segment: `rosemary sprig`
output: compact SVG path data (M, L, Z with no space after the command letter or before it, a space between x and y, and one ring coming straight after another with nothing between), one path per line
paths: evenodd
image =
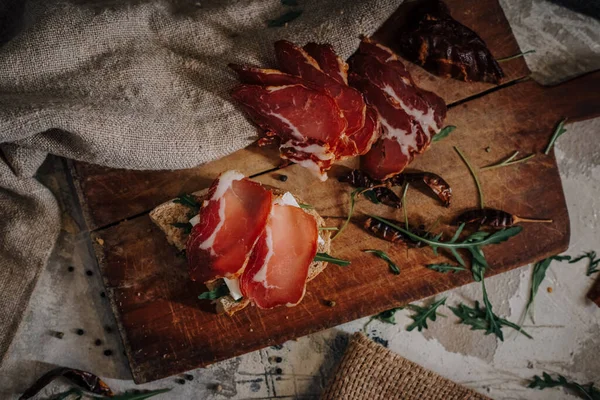
M450 133L456 129L456 126L450 125L448 125L440 130L439 132L432 137L432 142L436 142L447 137Z
M345 229L349 223L353 214L355 206L356 198L360 193L366 190L368 190L368 188L359 187L354 190L350 193L350 206L348 215L346 219L336 234L336 235L331 238L331 240L333 240L339 236Z
M523 319L524 319L531 309L531 316L533 322L535 323L532 308L534 304L534 301L540 285L545 278L547 270L553 260L560 261L570 260L572 258L569 256L562 256L558 255L556 256L552 256L535 263L533 270L532 279L529 298L525 308Z
M199 295L198 298L202 300L215 300L224 296L228 295L230 292L228 287L224 282L223 284L210 291L204 292Z
M267 21L267 25L269 28L276 27L281 27L285 26L290 22L296 19L302 14L302 10L293 10L286 13L275 19Z
M585 258L589 259L588 265L586 273L586 276L590 276L595 273L600 272L600 269L597 268L600 263L600 259L596 259L597 255L596 251L589 251L580 256L576 257L576 258L569 261L569 263L575 263Z
M351 264L351 262L346 260L339 259L329 255L330 254L318 252L320 253L317 253L313 260L314 261L323 261L341 266L347 266Z
M548 373L544 372L542 373L543 378L536 375L534 376L532 381L528 384L528 388L543 389L557 387L562 387L574 392L584 399L591 400L600 400L600 390L594 387L593 382L585 386L573 381L568 381L563 375L558 375L557 379L553 379Z
M480 207L481 209L485 208L485 204L484 199L483 192L478 176L477 172L474 169L471 164L466 157L457 146L454 146L455 151L457 152L469 170L470 173L474 179L478 191L480 202Z
M527 54L535 53L536 51L537 50L532 49L518 54L496 60L498 63L503 62L518 58L522 57Z
M464 223L460 225L452 239L447 242L439 242L440 234L432 238L420 236L395 224L381 217L370 215L370 217L398 230L414 240L422 242L430 246L436 254L438 248L443 248L451 251L459 264L464 267L465 265L464 261L456 250L465 249L471 252L474 260L476 260L487 268L487 263L482 253L479 248L489 244L497 244L503 242L522 231L522 227L518 226L514 226L507 229L492 232L478 231L472 234L462 241L457 240L464 227Z
M388 265L391 272L397 275L401 274L400 273L400 270L398 266L392 261L386 253L380 250L371 249L367 249L362 252L371 253L378 257L387 262Z
M515 158L519 153L519 151L515 151L511 156L504 160L498 163L494 164L484 167L480 168L481 171L489 170L498 168L508 166L525 162L535 157L535 154L531 154L527 156L517 160L514 160Z
M460 271L466 271L465 267L455 265L446 263L441 263L439 264L430 264L426 265L426 268L439 272L444 273Z
M408 306L411 310L416 311L416 314L409 316L415 321L407 327L407 331L411 331L416 328L420 331L428 328L427 324L427 320L435 321L437 316L437 310L441 305L445 304L447 298L445 297L437 301L426 307L416 306L418 305L409 304Z
M558 137L559 137L567 131L564 127L565 122L566 124L567 118L563 118L558 124L546 148L544 152L545 155L548 155Z

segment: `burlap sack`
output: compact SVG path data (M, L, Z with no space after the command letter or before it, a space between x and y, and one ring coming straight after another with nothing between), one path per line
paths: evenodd
M227 92L235 85L235 78L225 65L230 62L273 65L273 41L284 38L303 44L308 40L332 43L342 57L348 57L357 46L359 34L371 34L399 5L400 0L338 1L301 0L296 7L283 6L279 0L208 1L112 0L45 0L29 1L22 7L24 0L10 0L0 5L0 46L0 233L0 360L4 355L23 314L40 270L46 262L59 231L60 224L58 207L50 192L32 177L47 153L114 167L137 169L170 169L190 167L224 156L251 143L257 132L229 100ZM268 29L266 22L292 10L302 10L302 15L286 27Z
M335 373L322 396L321 400L426 400L490 400L489 398L470 389L457 384L402 357L377 344L358 331L353 336Z

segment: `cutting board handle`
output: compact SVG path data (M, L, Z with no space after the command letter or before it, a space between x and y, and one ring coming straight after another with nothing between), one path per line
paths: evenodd
M549 105L557 120L564 118L568 118L568 122L580 121L600 117L600 70L596 70L554 86L542 86L543 90L543 95L538 97L543 102L545 107Z

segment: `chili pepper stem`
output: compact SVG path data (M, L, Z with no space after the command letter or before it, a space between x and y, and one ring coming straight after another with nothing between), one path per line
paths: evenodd
M514 223L526 222L529 223L553 223L553 220L551 219L537 219L523 218L516 216L514 216L513 219Z

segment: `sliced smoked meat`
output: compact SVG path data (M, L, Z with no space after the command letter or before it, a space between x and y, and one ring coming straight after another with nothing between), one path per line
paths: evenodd
M284 73L281 71L274 69L266 69L244 65L232 64L228 64L229 67L236 72L241 82L245 84L271 86L289 85L300 84L305 84L304 80L296 76Z
M267 309L282 305L292 306L298 304L304 296L309 267L316 255L318 243L318 231L316 219L296 206L274 204L265 229L258 241L251 255L250 260L240 280L240 288L243 296L249 299L260 308Z
M347 76L348 66L335 52L333 48L330 44L319 44L312 42L308 42L303 48L318 64L321 70L326 74L340 83L347 85Z
M186 244L186 253L191 280L202 282L208 282L222 277L235 278L241 274L245 267L255 243L264 230L272 208L273 194L259 184L246 178L240 173L236 171L227 171L214 181L200 210L200 222L194 226Z
M367 107L365 122L362 128L350 135L342 138L336 149L336 156L338 160L358 155L362 155L368 152L381 135L380 123L375 108L368 106Z

